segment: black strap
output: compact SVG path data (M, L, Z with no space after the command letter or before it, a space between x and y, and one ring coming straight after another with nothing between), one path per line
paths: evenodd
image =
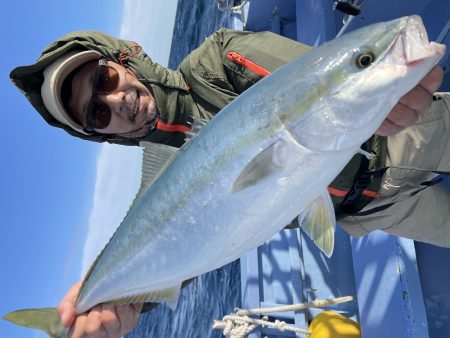
M355 214L362 208L357 205L362 196L364 190L369 186L372 181L373 174L368 170L369 166L369 159L363 155L358 169L355 175L354 180L352 186L349 190L342 201L339 205L338 213L351 214ZM371 140L369 140L360 147L365 151L369 151L371 147Z
M434 185L442 181L444 179L441 177L437 177L429 181L425 181L420 184L422 187L418 189L411 192L400 199L394 202L385 204L371 209L354 213L348 213L349 215L358 216L366 216L386 209L397 203L406 199L413 196L429 187ZM377 177L383 176L387 169L391 168L409 170L414 170L433 173L440 175L450 176L450 171L445 171L429 170L420 168L408 167L399 167L390 166L386 167L380 168L376 170L370 171L367 173Z
M393 169L412 170L433 173L441 175L450 176L450 171L442 171L425 169L413 167L393 166L386 166L388 167L384 167L374 170L367 172L369 173L376 177L382 177L387 170L388 169Z

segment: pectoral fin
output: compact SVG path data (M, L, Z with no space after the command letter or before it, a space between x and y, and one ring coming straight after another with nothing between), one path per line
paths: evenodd
M18 325L41 330L46 332L50 337L55 338L60 338L67 337L68 329L64 328L61 323L59 314L55 308L37 308L33 309L27 309L15 311L8 314L2 318L6 320Z
M333 204L329 193L325 191L316 200L312 202L310 206L300 213L298 220L300 226L316 244L319 248L327 257L331 257L334 247L334 238L336 223Z
M259 153L247 164L234 183L232 188L232 192L236 192L256 184L284 166L281 160L280 160L284 151L285 142L280 139Z

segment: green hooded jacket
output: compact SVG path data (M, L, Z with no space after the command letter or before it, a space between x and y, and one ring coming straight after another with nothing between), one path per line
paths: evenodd
M118 39L106 34L95 31L81 31L66 35L49 45L43 52L35 64L16 68L11 72L10 77L14 84L20 89L35 108L50 125L63 129L74 136L93 141L101 142L105 141L129 145L137 145L139 140L99 134L85 135L78 132L54 119L43 104L41 93L41 87L44 79L43 74L44 69L50 64L64 54L73 51L95 50L110 60L120 64L121 53L125 51L130 47L138 45L134 42ZM143 50L137 54L126 59L124 64L134 72L140 81L146 85L153 93L163 121L169 123L184 123L189 117L178 112L191 112L192 100L188 92L187 85L180 72L167 69L152 61ZM138 47L134 47L130 52ZM170 143L170 140L165 142Z
M271 33L252 33L222 29L213 34L196 50L184 59L178 70L167 69L154 62L142 49L136 55L126 58L124 65L130 68L142 83L148 87L154 95L161 122L165 125L183 125L188 127L193 118L211 119L216 113L243 91L262 77L234 63L225 57L229 50L244 50L261 65L271 71L305 52L308 47ZM63 129L71 135L92 141L116 143L128 145L136 145L142 140L146 140L180 147L184 141L184 133L177 131L169 131L157 128L141 139L127 138L120 135L104 135L100 134L84 135L57 121L47 110L43 103L41 95L41 87L44 79L43 72L47 66L64 54L73 51L94 50L112 61L119 63L123 52L132 46L130 53L137 50L136 42L119 39L97 31L80 31L65 35L48 46L33 65L18 67L11 72L10 77L14 84L20 89L35 108L50 125ZM289 52L278 55L272 55L274 50L282 47L289 48ZM261 45L261 41L273 41Z
M119 63L123 52L132 46L130 53L137 50L136 42L119 39L97 31L81 31L66 35L49 45L44 51L35 64L16 68L10 74L12 81L24 94L36 109L50 125L64 129L71 135L92 141L136 145L142 140L166 144L178 147L184 143L185 135L178 127L189 128L192 119L210 119L237 96L270 72L308 51L310 47L270 32L260 32L256 33L221 29L214 33L184 59L176 71L167 69L152 61L148 55L142 50L134 56L126 58L124 64L132 70L141 82L149 88L154 95L161 123L147 135L139 139L135 139L118 135L104 135L95 133L91 135L82 134L55 120L46 109L41 98L41 86L43 82L43 69L65 53L76 50L95 50L110 60ZM355 177L361 167L372 170L383 166L386 143L385 138L373 137L367 148L377 155L368 164L364 164L362 156L357 154L331 185L341 192L350 192L355 185ZM347 209L353 212L359 210L371 201L373 197L362 195ZM339 206L345 197L331 194L339 217L345 216L346 212ZM379 179L370 177L367 189L376 192L379 188Z

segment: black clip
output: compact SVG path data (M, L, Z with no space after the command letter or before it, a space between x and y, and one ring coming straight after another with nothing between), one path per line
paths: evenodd
M335 10L337 10L342 12L348 15L355 16L360 14L362 12L361 11L360 7L352 3L345 1L338 1L334 3L333 8Z

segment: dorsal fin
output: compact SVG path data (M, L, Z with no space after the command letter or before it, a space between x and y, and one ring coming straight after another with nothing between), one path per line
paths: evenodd
M174 147L166 145L142 141L144 142L140 142L140 146L143 147L143 154L141 174L142 174L140 187L136 196L130 208L134 205L135 201L139 199L140 197L161 173L172 158L179 149L179 148Z
M144 193L164 170L178 150L177 148L166 145L143 141L144 142L140 142L140 146L143 147L143 153L141 173L141 181L139 189L128 210L124 218L126 218L137 202ZM85 282L89 277L110 241L107 243L88 270L84 278L80 291L83 289Z
M191 129L187 132L185 132L185 142L186 142L190 141L193 137L197 135L198 133L209 121L205 119L195 119L191 124Z

